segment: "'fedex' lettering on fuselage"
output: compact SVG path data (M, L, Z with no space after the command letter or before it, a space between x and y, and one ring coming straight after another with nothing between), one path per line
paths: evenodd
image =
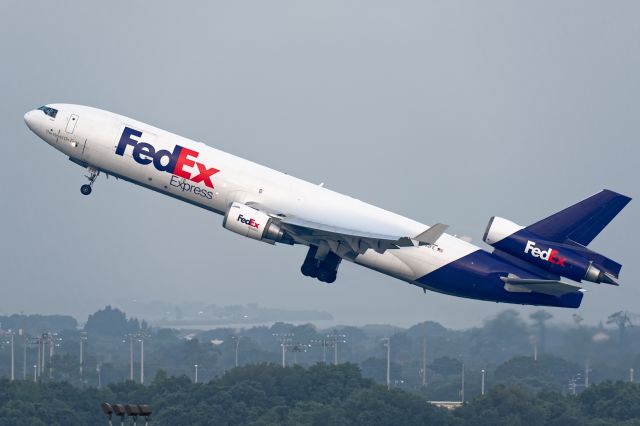
M544 251L539 248L535 247L535 242L530 240L529 239L524 250L525 254L529 253L533 256L552 263L561 266L565 266L565 262L566 258L559 256L559 251L550 248Z
M130 145L133 149L132 156L135 161L143 166L152 163L157 170L164 171L196 183L201 182L209 188L214 188L211 178L214 174L219 173L218 169L206 167L204 164L194 161L199 156L199 152L177 145L174 148L172 152L165 150L156 150L154 146L148 143L133 139L132 136L139 138L142 136L142 132L136 130L125 126L115 153L123 157L127 146ZM169 159L163 165L163 158ZM191 172L196 170L196 174Z

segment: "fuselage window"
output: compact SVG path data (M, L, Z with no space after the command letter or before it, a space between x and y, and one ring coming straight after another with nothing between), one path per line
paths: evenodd
M45 106L41 106L41 107L37 109L42 111L48 116L55 119L56 116L58 112L56 109Z

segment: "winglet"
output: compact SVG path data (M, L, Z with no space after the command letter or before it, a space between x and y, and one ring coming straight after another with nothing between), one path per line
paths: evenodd
M448 229L449 225L438 223L428 229L412 239L418 241L422 245L435 244L442 235Z

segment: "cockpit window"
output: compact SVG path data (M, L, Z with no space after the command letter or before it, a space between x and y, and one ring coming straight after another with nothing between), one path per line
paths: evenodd
M41 106L41 107L37 109L42 111L48 116L55 119L56 116L58 112L56 109L45 106Z

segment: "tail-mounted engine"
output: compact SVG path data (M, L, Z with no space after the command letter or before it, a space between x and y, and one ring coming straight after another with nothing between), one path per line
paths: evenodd
M486 229L483 240L497 250L523 260L547 271L579 282L583 280L598 283L607 283L616 285L621 265L612 260L581 245L568 240L561 242L547 241L529 230L510 221L499 217L492 217Z
M294 244L293 239L281 228L277 222L267 214L244 204L237 202L233 202L229 207L223 219L223 227L231 231L249 238L266 242L272 244L277 243Z

